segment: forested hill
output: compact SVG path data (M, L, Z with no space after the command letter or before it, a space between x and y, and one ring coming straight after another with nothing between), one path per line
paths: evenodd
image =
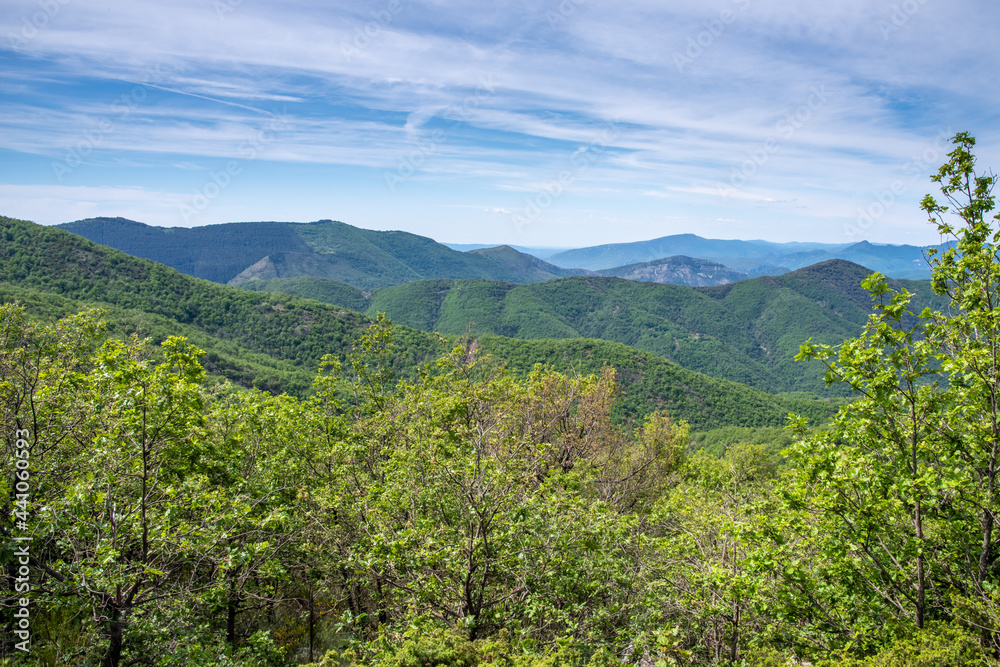
M416 282L375 291L368 313L384 312L394 321L447 334L459 334L467 331L526 339L585 337L616 341L662 356L690 369L772 391L824 392L823 367L793 361L800 345L808 339L832 345L857 334L871 312L871 299L860 283L871 272L864 267L841 260L832 260L781 276L750 279L723 286L702 288L627 281L615 278L579 277L523 286L483 281L441 280ZM916 292L915 313L925 306L939 307L944 304L931 291L929 281L893 281L892 285Z
M465 253L454 250L429 238L401 231L377 231L361 229L344 223L327 220L309 223L267 222L228 223L189 228L159 228L120 218L96 218L59 225L64 229L95 242L170 266L186 274L220 283L239 283L256 279L275 279L306 276L327 278L365 289L430 278L471 278L528 282L584 273L556 267L508 247Z
M345 357L371 322L363 315L314 301L282 295L255 293L192 278L163 265L96 244L62 230L0 216L0 294L4 301L19 300L41 315L94 303L113 306L111 320L121 322L148 315L162 331L173 321L176 333L196 332L210 359L229 359L219 372L248 385L256 380L244 371L253 363L259 368L272 358L271 371L278 379L271 388L282 389L281 376L289 367L313 372L324 353ZM789 410L819 418L832 412L830 405L820 402L779 398L747 387L710 378L625 345L593 341L512 341L508 339L483 337L476 344L508 361L515 373L526 374L537 362L551 363L558 370L599 370L605 363L617 367L623 392L620 414L640 416L654 409L666 409L677 419L689 419L695 429L726 425L782 425ZM434 335L399 325L395 335L394 363L399 374L412 373L417 366L433 359L445 349Z
M169 228L155 227L123 218L95 218L63 224L59 227L97 243L118 249L130 255L149 259L174 268L185 274L219 283L226 283L249 266L267 256L288 252L309 253L310 249L303 239L287 223L267 222L255 222L244 225L228 224L188 228Z

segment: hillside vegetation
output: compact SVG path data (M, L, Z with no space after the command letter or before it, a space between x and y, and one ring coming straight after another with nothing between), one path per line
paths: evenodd
M310 223L258 222L221 224L190 228L159 228L120 218L95 218L60 225L63 229L135 256L154 260L189 275L221 283L237 284L256 279L268 280L306 276L333 279L364 290L428 278L471 278L526 282L580 273L556 267L507 247L463 253L452 249L429 238L401 231L372 231L329 220Z
M823 393L822 368L794 362L800 344L811 337L818 342L833 343L856 334L871 313L872 298L859 286L870 270L838 259L781 276L756 278L724 286L697 289L683 286L650 284L610 278L580 277L522 286L481 281L419 281L374 292L368 313L385 312L393 321L446 334L487 333L525 339L586 337L615 341L647 351L696 371L774 392L795 391ZM893 282L916 293L916 306L939 307L943 302L931 292L929 282Z
M327 353L344 361L372 320L361 314L311 300L270 293L256 293L192 278L165 266L92 243L66 231L0 217L0 232L5 240L0 255L0 285L6 283L5 300L14 300L26 290L33 290L29 306L41 299L35 293L55 294L73 305L112 305L123 320L136 319L138 313L148 314L163 332L164 319L185 327L177 332L198 331L212 368L236 382L304 394L301 372L313 372ZM523 377L538 363L551 363L558 369L573 370L576 346L592 346L590 369L599 370L604 364L621 365L623 398L618 416L640 418L657 408L673 411L675 419L685 419L698 429L724 425L780 425L792 409L820 418L833 413L830 404L775 397L753 389L705 377L632 348L574 341L538 341L520 345L518 355L497 355L510 363L512 371ZM444 347L434 334L399 325L395 334L395 352L388 363L398 377L411 376L420 365L434 358ZM243 351L278 361L265 372L259 361L241 362ZM687 386L687 393L679 393L673 383ZM502 340L489 343L502 351Z

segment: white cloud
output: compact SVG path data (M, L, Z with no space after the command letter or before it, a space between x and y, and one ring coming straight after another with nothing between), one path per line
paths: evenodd
M19 45L22 60L38 62L37 71L13 69L0 73L0 148L59 160L109 121L87 163L94 168L133 159L173 166L197 163L196 158L233 158L259 133L268 113L288 109L288 121L259 151L268 160L301 165L348 165L393 170L417 151L425 151L411 189L445 179L475 180L499 193L530 193L556 178L611 120L621 128L608 151L578 174L569 192L612 214L629 195L643 204L635 219L661 217L665 203L692 208L691 220L728 217L734 206L795 207L800 220L852 215L946 128L970 129L982 139L984 165L1000 154L987 140L1000 139L993 119L1000 92L993 84L998 55L979 46L990 42L1000 6L978 0L926 4L888 35L881 26L892 7L858 0L829 3L790 3L776 0L634 1L612 5L580 3L553 26L546 17L559 3L501 2L486 8L480 3L406 0L386 19L386 3L240 3L221 13L204 0L179 0L168 5L150 0L72 0ZM689 68L679 71L674 60L728 7L735 18L705 44ZM0 21L0 35L19 34L38 8L36 0L10 0ZM780 123L805 105L815 87L824 87L829 99L789 134ZM146 98L119 117L116 97L147 81ZM743 181L737 175L772 139L777 144ZM595 226L594 235L615 232Z
M0 210L5 216L29 220L41 224L55 224L93 217L116 216L142 220L148 224L170 226L174 224L177 206L185 200L181 194L153 191L141 188L38 185L16 185L0 183Z

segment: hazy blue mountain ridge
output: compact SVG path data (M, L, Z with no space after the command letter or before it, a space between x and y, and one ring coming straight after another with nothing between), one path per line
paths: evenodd
M923 246L875 244L866 241L842 244L800 243L706 239L692 234L680 234L639 242L600 245L566 251L550 256L547 261L558 266L571 266L600 271L628 264L643 263L678 255L709 259L749 275L776 275L831 259L847 260L894 278L926 279L930 274ZM936 248L951 247L947 244Z

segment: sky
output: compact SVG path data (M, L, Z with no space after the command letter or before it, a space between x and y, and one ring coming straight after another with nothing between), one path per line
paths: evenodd
M166 227L267 220L305 222L330 218L368 229L399 229L454 243L498 243L566 248L692 233L709 238L931 244L940 240L918 203L937 188L929 178L945 161L955 132L973 133L980 169L1000 168L999 4L993 0L540 0L477 2L438 0L169 0L3 0L0 10L0 214L50 225L97 216L118 216Z

